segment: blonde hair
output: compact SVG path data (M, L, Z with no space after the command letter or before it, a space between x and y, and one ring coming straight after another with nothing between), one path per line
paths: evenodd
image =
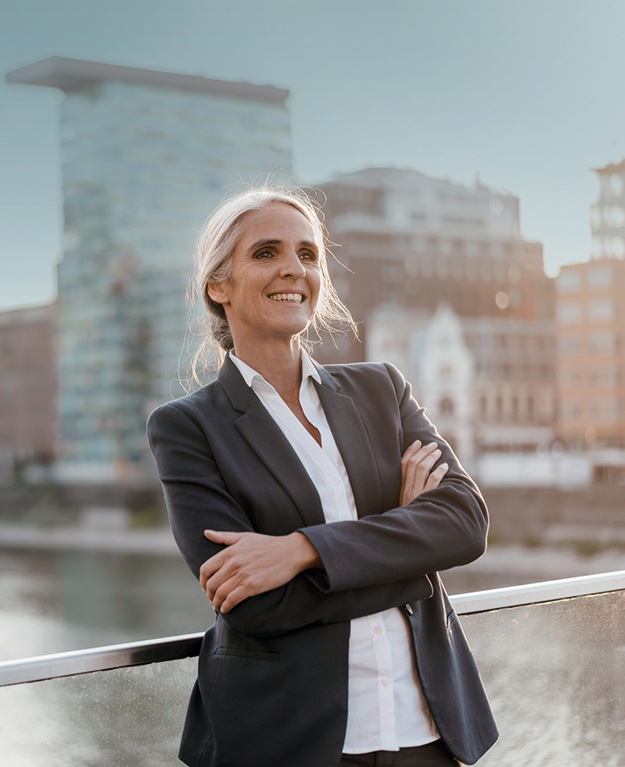
M333 338L336 333L343 333L346 326L358 337L357 327L349 311L339 298L331 281L327 264L327 239L318 203L301 188L272 185L256 186L224 199L211 215L199 238L196 254L192 292L193 305L201 298L205 305L207 325L202 333L191 363L192 380L200 383L199 372L214 365L215 344L218 346L218 365L222 363L226 353L235 347L224 307L210 298L207 291L209 283L228 281L231 273L233 252L243 232L245 215L251 211L258 210L277 203L290 205L300 212L311 225L318 250L321 273L321 288L316 311L310 326L320 339L321 331L326 331Z

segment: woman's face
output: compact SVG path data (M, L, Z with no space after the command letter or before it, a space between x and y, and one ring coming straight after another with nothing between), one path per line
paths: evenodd
M236 348L252 343L257 343L272 339L291 339L305 330L313 319L318 302L322 279L319 249L310 222L295 208L285 203L272 203L264 208L246 213L242 220L242 234L233 252L231 277L225 282L208 284L209 297L224 306Z

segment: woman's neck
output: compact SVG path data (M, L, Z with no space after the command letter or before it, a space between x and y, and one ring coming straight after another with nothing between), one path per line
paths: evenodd
M301 349L298 336L287 344L273 345L268 348L263 345L251 347L236 345L233 351L236 357L244 362L261 375L266 381L272 385L284 400L288 402L294 398L299 400L299 391L302 379L301 354Z

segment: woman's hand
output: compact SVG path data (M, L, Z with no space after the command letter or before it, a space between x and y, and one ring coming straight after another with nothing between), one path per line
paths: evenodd
M301 572L310 568L320 566L321 562L316 549L302 533L297 532L282 536L272 536L249 532L234 532L206 530L203 535L214 543L223 544L227 547L206 561L200 568L200 583L216 611L227 613L243 600L284 585Z
M423 492L437 488L448 470L448 464L443 463L432 471L432 468L442 454L435 441L425 446L418 440L409 446L402 457L402 485L400 495L400 505L404 506L408 504Z

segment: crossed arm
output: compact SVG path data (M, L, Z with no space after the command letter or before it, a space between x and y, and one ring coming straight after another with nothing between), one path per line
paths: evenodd
M282 536L271 536L258 533L206 530L203 535L214 543L224 545L224 549L204 562L200 568L199 577L200 583L215 610L225 614L246 599L283 586L304 571L322 567L322 560L316 548L303 533L297 532ZM418 439L407 449L402 458L402 485L399 504L405 506L422 493L437 488L449 467L444 463L432 470L441 453L435 441L423 446Z

